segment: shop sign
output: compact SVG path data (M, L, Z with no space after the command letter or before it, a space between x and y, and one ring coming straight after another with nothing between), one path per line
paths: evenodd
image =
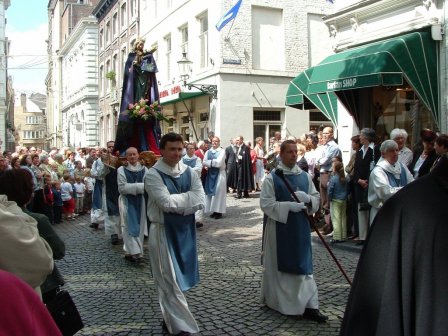
M357 79L358 78L354 77L352 78L347 78L347 79L331 81L327 82L327 91L334 90L338 90L347 89L351 88L356 87Z
M161 103L175 99L179 98L179 95L182 91L182 89L180 85L174 85L163 90L159 91L159 95L160 101Z

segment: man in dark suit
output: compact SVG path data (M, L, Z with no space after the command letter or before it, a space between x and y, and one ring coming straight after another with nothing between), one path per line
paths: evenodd
M370 128L363 128L360 133L360 141L362 145L361 149L356 153L356 157L354 165L354 172L353 181L355 185L355 200L354 205L358 210L358 227L355 227L355 233L359 238L359 242L356 244L363 245L366 238L369 227L369 218L370 208L367 201L368 189L368 183L371 170L372 170L381 156L380 150L375 144L376 135L374 130Z
M225 161L226 165L227 183L227 191L229 191L229 187L230 188L235 192L237 188L237 169L236 154L237 148L234 144L234 140L230 138L230 144L225 150Z
M251 160L250 151L249 147L246 146L243 141L244 140L242 136L235 137L235 144L238 148L236 155L237 163L237 194L236 198L241 199L244 195L244 198L249 198L249 191L254 190L254 179Z

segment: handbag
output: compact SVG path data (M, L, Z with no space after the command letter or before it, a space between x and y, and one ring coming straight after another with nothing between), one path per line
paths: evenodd
M81 317L78 311L76 306L67 290L59 290L54 298L46 304L47 308L61 332L65 336L71 336L73 335L84 327Z

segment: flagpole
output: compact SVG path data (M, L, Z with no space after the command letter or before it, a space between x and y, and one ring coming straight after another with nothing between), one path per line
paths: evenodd
M231 26L228 32L226 38L225 36L225 40L228 40L229 38L230 33L233 27L233 26L235 19L235 17L232 21Z

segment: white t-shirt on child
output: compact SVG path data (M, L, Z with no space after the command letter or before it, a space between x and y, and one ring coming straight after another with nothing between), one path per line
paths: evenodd
M84 195L86 188L84 184L82 183L75 183L74 185L77 196L77 198L85 197L84 196Z

